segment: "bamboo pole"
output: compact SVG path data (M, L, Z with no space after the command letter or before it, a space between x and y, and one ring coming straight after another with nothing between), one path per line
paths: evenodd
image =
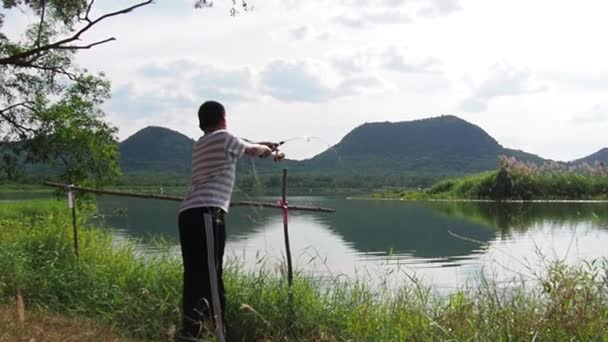
M175 196L152 194L139 193L122 191L98 189L85 187L73 186L72 189L83 192L87 192L97 194L137 198L161 200L180 202L183 201L183 197ZM236 202L232 202L231 207L237 206L269 208L282 209L282 206L278 204L269 202L243 201ZM290 210L306 211L311 212L320 212L333 213L337 210L329 208L296 205L290 206ZM69 185L48 181L43 184L46 186L62 189L66 189Z
M66 185L68 197L68 208L71 209L72 223L73 229L74 251L77 260L79 256L79 243L77 223L76 210L76 199L74 189L74 184Z
M25 306L23 297L21 289L17 289L16 302L17 316L18 322L20 327L23 328L25 323Z
M76 213L76 207L75 202L72 208L72 219L73 231L74 243L75 255L77 259L79 256L79 242L78 231Z
M284 232L284 238L286 253L287 269L288 291L288 322L290 322L292 327L295 320L295 309L293 303L293 275L292 258L290 244L288 225L289 221L289 208L287 198L287 185L288 187L287 169L283 169L282 186L281 199L279 203L281 205L282 209Z
M293 273L291 253L289 237L288 224L288 214L287 189L287 169L283 169L282 194L281 201L283 212L284 237L286 252L287 263L288 281L289 289L291 289L293 281Z

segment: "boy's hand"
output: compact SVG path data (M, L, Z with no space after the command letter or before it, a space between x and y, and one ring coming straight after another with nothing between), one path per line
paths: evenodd
M279 146L279 144L278 143L270 142L259 142L258 144L266 146L270 148L272 152L277 151Z
M253 157L267 158L268 157L272 154L272 150L267 146L259 144L253 144L248 147L246 147L245 152L246 155Z
M273 151L269 146L262 144L260 144L260 152L259 157L262 158L266 158L272 155Z

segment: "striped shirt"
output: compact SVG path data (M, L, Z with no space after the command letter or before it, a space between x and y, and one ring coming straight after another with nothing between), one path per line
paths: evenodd
M180 212L193 208L204 207L216 207L228 212L230 201L235 179L236 167L237 160L244 155L246 147L250 145L223 129L202 136L195 144L193 150L191 187L181 206Z

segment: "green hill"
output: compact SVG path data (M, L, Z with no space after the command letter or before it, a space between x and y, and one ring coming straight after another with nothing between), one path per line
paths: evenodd
M314 169L322 170L331 173L348 171L352 173L365 172L369 174L387 174L426 175L434 178L482 171L496 168L500 155L504 154L528 161L541 163L545 160L540 157L520 151L504 148L481 128L455 116L447 115L421 120L392 123L388 122L378 123L367 123L356 128L344 137L337 145L306 162Z
M167 172L180 174L181 173L185 174L190 172L192 151L194 140L178 132L166 128L149 126L139 131L124 141L119 144L120 158L120 164L124 174L145 172L148 173L158 173Z
M608 148L603 148L597 152L586 157L574 161L574 163L581 163L579 164L586 163L592 165L593 165L597 162L603 162L605 165L608 164Z
M267 183L273 184L277 182L280 169L287 167L296 183L304 187L318 185L352 187L365 185L382 186L425 186L440 178L495 169L501 154L514 156L522 160L538 163L544 162L544 158L521 151L504 148L481 128L457 117L447 115L421 120L393 123L387 122L363 124L346 135L338 144L311 159L300 161L289 160L279 163L263 160L244 161L239 163L239 173L246 177L254 172L267 178ZM125 174L170 175L189 175L193 140L177 132L162 127L146 127L120 144L121 164ZM344 181L337 185L335 178Z

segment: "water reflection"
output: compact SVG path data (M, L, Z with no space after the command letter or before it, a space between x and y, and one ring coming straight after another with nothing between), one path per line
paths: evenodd
M512 231L526 231L538 223L553 223L562 225L573 224L583 221L589 222L599 229L605 229L608 225L608 204L599 202L509 202L505 203L497 202L427 202L437 212L445 214L450 217L462 218L472 223L476 223L490 227L508 235Z
M290 214L290 230L294 264L298 270L321 277L334 277L340 275L366 277L376 283L386 280L392 287L416 277L441 289L450 290L478 280L480 274L493 275L498 282L518 275L530 277L544 269L548 260L562 259L571 264L604 256L604 246L608 241L608 205L604 203L491 203L451 202L357 201L326 197L292 197L291 203L318 205L337 208L336 214L294 213ZM254 270L264 267L272 271L278 270L284 257L283 229L280 212L270 209L233 208L228 218L228 230L227 256L238 259L248 268ZM177 203L100 196L98 203L106 223L110 226L136 236L155 234L169 235L177 240Z

